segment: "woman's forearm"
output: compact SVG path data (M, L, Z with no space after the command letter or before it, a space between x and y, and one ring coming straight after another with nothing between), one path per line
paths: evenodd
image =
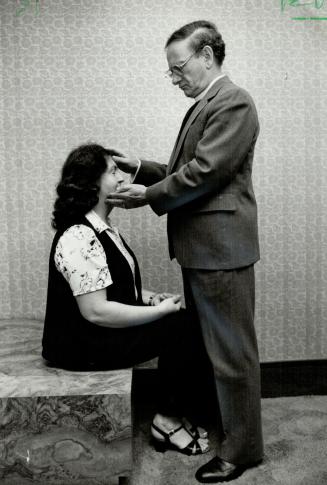
M180 302L178 297L168 298L153 306L135 306L107 300L106 294L106 290L104 289L76 296L77 303L82 316L87 320L95 324L106 327L119 328L130 327L145 324L157 320L170 313L179 311L180 307Z
M137 325L141 325L145 323L152 322L164 316L164 311L157 306L139 306L127 305L113 301L109 301L99 301L94 304L79 305L82 316L91 322L104 327L120 328L127 327L131 327Z
M110 301L106 301L99 304L90 309L86 318L91 322L101 326L116 328L121 328L135 326L145 324L157 320L166 314L157 306L140 306L126 305L121 303Z

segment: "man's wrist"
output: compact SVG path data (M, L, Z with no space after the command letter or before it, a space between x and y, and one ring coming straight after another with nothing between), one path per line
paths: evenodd
M143 195L145 203L148 204L149 203L147 195L147 188L146 186L144 193L144 195Z
M130 178L130 183L133 184L137 176L141 166L141 160L139 159L137 159L138 164L135 171L133 175L131 173Z

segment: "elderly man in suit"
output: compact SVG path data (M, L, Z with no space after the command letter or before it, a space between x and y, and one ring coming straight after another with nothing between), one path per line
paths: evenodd
M187 97L194 98L195 102L186 114L169 161L168 166L133 158L115 157L118 166L127 172L136 173L134 183L122 187L111 199L117 205L128 209L149 204L157 215L168 214L168 235L170 256L177 259L182 269L186 304L198 316L206 349L213 369L219 412L218 418L220 440L216 456L197 471L196 478L203 483L215 483L232 480L262 460L263 452L260 399L260 370L254 322L254 264L259 258L256 203L251 178L254 147L260 130L254 101L247 92L234 84L220 69L225 56L225 45L214 24L206 21L196 21L182 27L171 35L165 45L171 82L180 88Z

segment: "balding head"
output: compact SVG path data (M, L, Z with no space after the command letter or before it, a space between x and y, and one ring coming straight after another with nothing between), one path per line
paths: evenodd
M221 66L225 57L225 44L220 33L218 31L215 25L211 22L203 20L198 20L185 25L173 33L168 39L165 46L166 50L171 43L189 38L189 46L194 52L198 52L205 46L211 47L215 60L219 67Z

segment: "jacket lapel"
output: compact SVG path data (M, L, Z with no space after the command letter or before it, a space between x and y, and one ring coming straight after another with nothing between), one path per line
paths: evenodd
M229 77L225 76L220 79L213 85L205 96L201 99L199 103L191 114L178 138L177 139L168 164L167 169L167 175L171 173L175 164L177 160L182 146L186 135L189 129L193 122L202 110L207 104L209 100L216 96L220 89L226 81L230 82Z

